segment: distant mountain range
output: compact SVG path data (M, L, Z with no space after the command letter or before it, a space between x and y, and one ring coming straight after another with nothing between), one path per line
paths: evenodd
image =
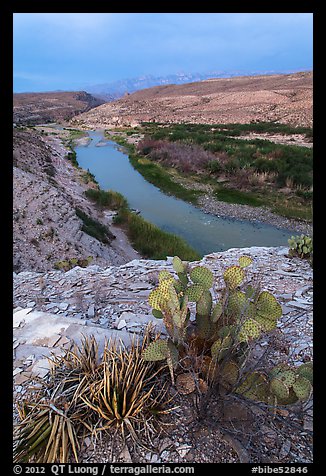
M99 98L105 101L110 102L139 90L161 85L180 84L195 82L212 78L230 78L238 76L246 76L269 75L294 73L297 72L292 70L290 71L266 71L262 72L252 71L234 71L230 72L220 71L214 71L207 73L182 73L172 74L165 76L161 76L145 75L140 77L124 79L111 82L83 87L83 89L94 96Z

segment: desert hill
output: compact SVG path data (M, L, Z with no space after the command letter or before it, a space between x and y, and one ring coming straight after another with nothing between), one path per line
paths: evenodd
M312 127L312 106L313 72L302 72L301 73L235 77L210 79L202 81L178 85L173 84L153 87L135 92L116 101L104 104L78 116L72 120L74 124L89 127L109 127L129 125L135 125L143 121L171 122L214 123L248 123L254 121L278 122L298 126Z
M76 92L59 92L25 93L17 93L13 95L13 122L19 124L34 124L52 122L57 122L70 119L77 114L84 112L103 103L103 101L94 97L90 94L82 91Z

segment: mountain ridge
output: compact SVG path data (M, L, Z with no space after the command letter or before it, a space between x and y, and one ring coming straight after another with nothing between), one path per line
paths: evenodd
M76 117L72 121L75 125L90 127L109 127L134 126L143 122L184 122L217 124L226 123L276 122L298 126L312 127L312 104L313 72L300 72L299 73L253 76L239 76L231 78L211 78L197 82L187 83L180 85L162 85L140 90L112 102L106 103Z

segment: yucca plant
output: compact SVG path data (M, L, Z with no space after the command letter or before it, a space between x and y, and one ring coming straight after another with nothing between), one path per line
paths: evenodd
M141 343L140 339L131 340L130 348L116 341L109 340L105 344L103 356L99 358L98 345L94 337L83 337L79 348L76 344L72 350L65 350L63 355L49 358L52 365L51 374L48 380L39 379L40 387L36 392L31 384L27 389L27 398L17 406L20 420L14 427L14 462L67 463L73 455L75 461L78 462L79 437L87 432L92 435L97 435L99 431L115 429L124 438L127 432L138 443L142 444L140 436L143 432L150 441L150 434L156 431L155 421L158 416L170 412L173 408L166 408L171 399L166 397L167 390L156 377L164 370L164 366L145 361L140 357L145 347L152 338L158 339L160 335L153 335L153 326L147 326Z
M39 403L25 402L20 409L20 413L21 423L16 426L14 433L14 453L13 458L14 462L28 462L33 458L36 463L53 463L58 462L63 463L67 462L72 450L76 461L78 463L77 449L79 448L74 423L74 415L69 412L71 407L67 402L61 401L61 409L50 402Z
M117 429L124 438L128 433L135 442L142 444L138 436L143 430L147 436L155 431L155 417L170 412L171 408L167 409L167 403L172 399L166 397L167 389L165 384L157 391L157 376L165 368L161 364L157 369L157 364L142 360L142 354L150 339L150 334L147 330L141 343L139 339L133 339L128 350L121 342L109 341L105 346L103 360L97 380L92 383L86 391L80 394L80 398L94 413L100 420L94 427L94 433L105 430Z

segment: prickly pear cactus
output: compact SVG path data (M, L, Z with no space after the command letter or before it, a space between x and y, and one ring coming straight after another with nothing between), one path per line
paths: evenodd
M165 360L168 356L169 351L168 344L167 340L158 340L151 342L144 350L142 354L142 358L147 361L156 361Z
M205 288L200 284L193 284L189 286L185 292L185 293L188 297L189 302L198 302L203 294L205 290Z
M239 266L243 268L244 268L248 266L252 263L253 260L252 259L250 256L242 255L244 256L240 256L238 262L239 260Z
M202 285L204 289L208 290L212 287L213 283L213 278L214 280L213 274L209 269L202 266L197 266L191 270L190 275L191 280L195 283Z
M173 261L172 260L173 267L177 274L178 273L184 273L185 271L185 267L182 261L178 256L174 256Z
M245 374L243 381L235 390L236 393L240 394L249 399L256 401L266 402L269 398L269 387L267 378L264 373L256 371Z
M312 363L309 363L293 368L286 364L281 363L272 369L270 373L271 380L270 383L270 391L276 398L278 403L283 405L292 404L298 401L303 401L308 400L312 392Z
M230 290L236 289L243 281L245 277L245 273L242 267L240 266L235 265L228 267L224 273L223 277L226 284Z
M301 234L303 235L297 236L290 236L292 237L288 240L289 248L289 254L292 256L298 256L301 258L308 258L312 255L313 251L313 242L311 237Z

